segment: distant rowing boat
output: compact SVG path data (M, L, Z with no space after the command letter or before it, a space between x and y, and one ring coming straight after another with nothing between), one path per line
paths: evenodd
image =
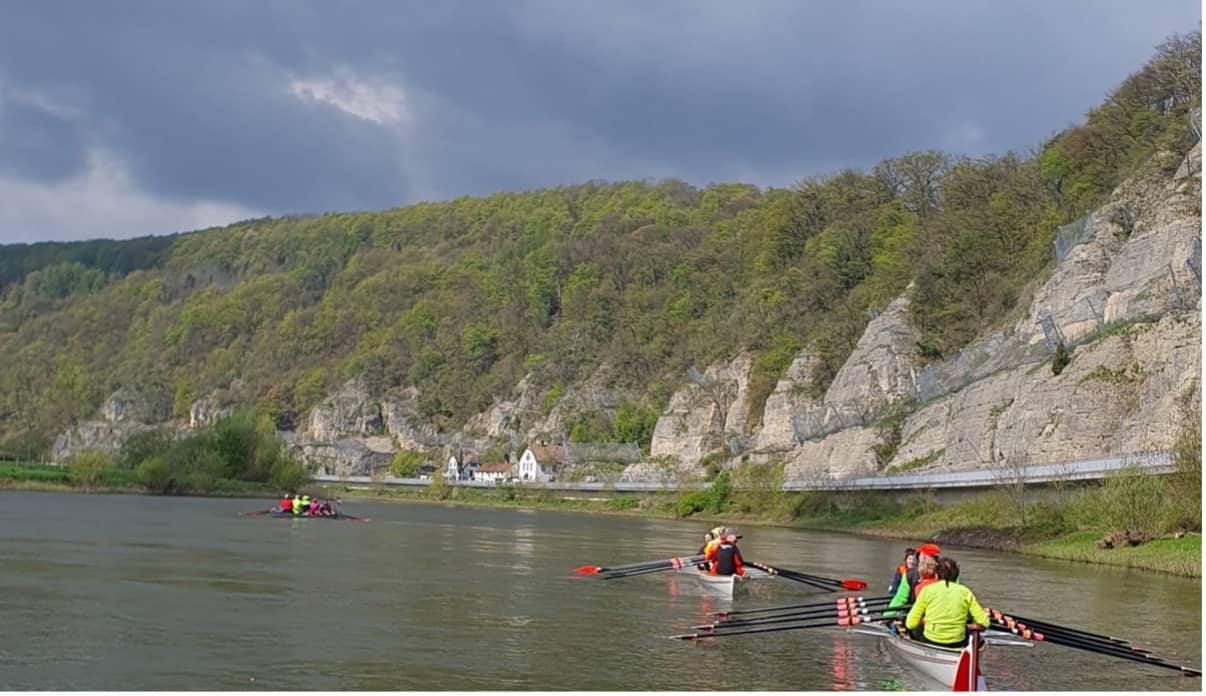
M255 516L270 517L276 519L294 519L301 520L305 519L362 522L369 522L371 518L343 514L339 513L328 515L293 514L292 512L282 511L276 508L245 513L241 513L242 516Z

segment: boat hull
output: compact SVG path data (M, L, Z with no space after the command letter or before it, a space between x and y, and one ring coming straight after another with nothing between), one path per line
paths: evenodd
M945 648L905 638L891 632L885 626L869 624L854 630L860 633L868 633L880 637L897 659L928 679L937 687L946 690L954 689L959 676L960 665L965 665L962 648ZM976 690L988 690L983 677L980 673L975 681Z
M722 576L715 576L697 570L693 572L697 581L705 591L712 595L730 599L744 592L747 580L738 575Z

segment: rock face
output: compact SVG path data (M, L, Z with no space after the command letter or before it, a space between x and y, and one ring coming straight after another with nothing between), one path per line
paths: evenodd
M1192 206L1191 186L1151 176L1122 184L1109 204L1094 212L1092 239L1074 248L1037 293L1028 315L1009 332L980 339L955 360L933 370L963 388L940 394L907 419L902 428L902 443L889 466L924 469L972 469L1016 463L1037 464L1168 448L1174 436L1177 397L1199 378L1201 367L1200 284L1185 262L1200 243L1200 221ZM1048 315L1073 350L1072 362L1057 376L1052 374L1041 318ZM1104 338L1093 340L1094 332L1113 326ZM922 370L923 383L931 370Z
M674 393L667 409L656 422L651 445L651 457L668 457L686 464L697 465L701 457L726 445L726 435L742 436L748 417L748 405L746 400L752 356L745 352L730 361L723 361L712 365L694 382Z
M136 434L150 430L157 426L166 424L161 408L157 407L154 401L129 389L122 388L114 392L102 405L97 419L80 422L58 436L51 451L51 460L62 463L79 453L88 450L116 453L128 438Z
M371 476L387 472L393 453L393 442L387 437L369 437L367 438L345 438L330 442L301 442L291 445L290 450L306 462L312 473L341 476Z
M355 378L346 383L334 394L330 396L312 410L307 424L306 433L311 439L319 441L335 441L350 435L368 435L378 433L386 426L380 405L370 395L364 380Z
M806 390L817 359L807 350L803 350L796 355L783 378L778 381L775 388L765 403L761 427L754 441L754 450L763 453L785 452L794 448L797 443L793 419L798 414L806 412L819 406L819 400L807 394Z

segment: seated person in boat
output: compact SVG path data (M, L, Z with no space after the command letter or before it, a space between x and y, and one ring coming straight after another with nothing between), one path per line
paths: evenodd
M888 609L903 607L913 602L916 597L915 587L923 580L919 568L921 563L927 558L936 559L942 550L935 544L927 543L920 546L916 551L917 565L907 569L904 580L899 583L892 599L888 605ZM888 616L894 616L895 612L884 614Z
M705 554L705 561L710 563L709 573L713 575L728 576L733 575L744 576L743 560L737 545L737 536L734 530L730 528L724 528L720 543L710 548Z
M702 555L707 556L710 547L720 544L723 531L723 527L715 527L704 534L704 543L697 552L697 555ZM707 562L697 564L697 569L701 571L708 571L708 566Z
M277 512L288 513L292 511L292 497L286 493L283 496L279 504L278 508L274 508L271 512Z
M916 549L907 547L903 561L896 569L888 589L889 595L895 595L901 582L905 581L909 570L916 567Z
M968 620L985 627L990 626L989 617L970 589L958 583L959 571L957 563L953 559L943 558L938 565L937 582L928 585L922 590L904 622L910 632L925 623L920 639L935 645L947 647L960 647L966 644Z

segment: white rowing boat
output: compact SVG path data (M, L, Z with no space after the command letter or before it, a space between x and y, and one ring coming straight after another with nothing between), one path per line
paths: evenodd
M756 569L746 568L745 576L732 575L728 576L717 575L713 576L692 566L679 569L679 573L688 573L694 576L707 593L730 600L746 592L750 581L756 579L770 579L770 575Z
M910 639L891 632L885 625L865 625L859 632L878 636L898 659L946 690L968 690L965 685L975 683L977 691L988 691L987 686L978 664L978 652L963 648L946 648ZM976 677L973 681L967 678L973 669Z

